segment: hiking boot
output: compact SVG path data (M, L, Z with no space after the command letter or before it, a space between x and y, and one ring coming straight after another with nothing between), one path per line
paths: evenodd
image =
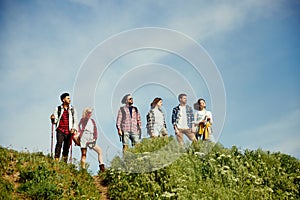
M126 152L128 149L128 145L124 144L123 147L123 152Z
M99 167L100 168L100 172L105 172L105 168L104 164L100 164Z
M66 164L67 163L68 157L69 156L63 156L63 160Z
M81 161L81 167L82 169L86 169L86 163Z

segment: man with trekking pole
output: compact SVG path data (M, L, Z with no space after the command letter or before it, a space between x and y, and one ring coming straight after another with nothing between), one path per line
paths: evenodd
M56 125L56 140L55 153L54 157L56 161L58 161L60 157L61 153L61 149L63 146L63 153L62 151L63 161L67 163L69 152L69 150L72 143L73 135L77 133L78 127L78 120L76 110L70 105L71 101L69 93L63 93L60 97L62 104L56 108L54 112L51 116L52 128L52 132L54 129L54 125ZM53 145L53 131L51 137L52 141L51 144L51 148L54 146ZM51 150L51 153L53 150L51 149Z

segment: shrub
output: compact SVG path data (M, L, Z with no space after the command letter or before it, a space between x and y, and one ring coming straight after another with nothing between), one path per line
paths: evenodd
M183 151L180 147L170 145L174 139L167 139L158 138L154 140L143 140L140 146L129 150L129 154L125 154L122 158L117 156L112 162L112 168L106 172L103 176L108 185L110 198L115 199L300 199L300 182L300 161L286 154L265 152L260 149L253 151L248 150L241 152L238 148L234 146L230 149L225 148L218 144L214 145L206 142L199 142ZM160 160L166 160L164 153L169 153L168 157L172 157L171 152L180 155L168 165L161 166ZM155 159L145 158L145 152L150 152ZM158 152L160 156L155 157L153 153ZM166 146L165 151L159 151ZM133 171L139 167L140 171ZM133 172L143 172L141 173L131 173Z
M40 152L34 153L22 152L18 152L0 147L1 168L0 191L0 199L99 199L100 195L99 191L96 187L93 179L89 173L85 170L78 170L75 164L67 164L63 162L56 162L49 156L45 156Z

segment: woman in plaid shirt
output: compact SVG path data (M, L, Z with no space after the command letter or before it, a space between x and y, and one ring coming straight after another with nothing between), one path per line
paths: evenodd
M147 131L151 138L157 137L166 136L168 135L166 127L165 117L164 114L161 109L163 102L161 98L156 97L151 104L151 109L147 115Z

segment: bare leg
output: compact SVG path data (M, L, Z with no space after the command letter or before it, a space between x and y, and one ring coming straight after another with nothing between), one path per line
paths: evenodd
M87 148L81 148L81 166L84 170L86 167L86 158Z
M98 154L98 158L99 164L103 164L104 162L103 163L102 153L102 149L96 144L93 148L94 151Z
M182 147L184 145L183 138L183 134L181 129L178 129L177 133L176 134L176 135L177 140Z
M79 133L75 133L77 134L74 134L73 139L74 142L76 146L80 146Z
M104 172L105 170L105 168L102 157L102 149L96 144L93 148L93 150L97 152L98 156L99 165L100 171L100 172Z

